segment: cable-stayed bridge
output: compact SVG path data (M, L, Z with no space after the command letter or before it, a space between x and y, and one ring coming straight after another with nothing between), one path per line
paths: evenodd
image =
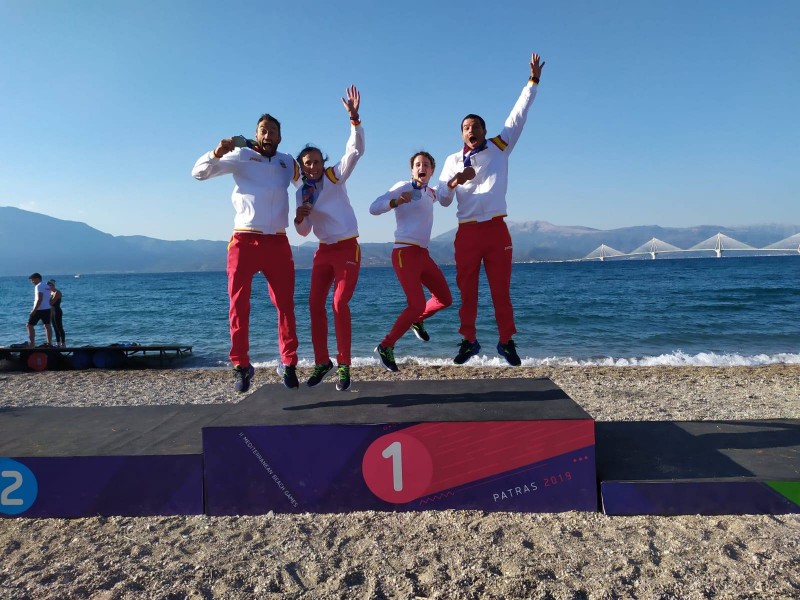
M779 252L784 254L789 253L800 253L800 233L791 236L762 248L757 248L721 233L717 234L689 248L683 249L655 237L630 252L625 253L603 244L579 260L595 260L618 259L649 256L653 259L662 254L696 253L713 252L717 258L722 257L724 253L737 253L741 254L752 253L766 253Z

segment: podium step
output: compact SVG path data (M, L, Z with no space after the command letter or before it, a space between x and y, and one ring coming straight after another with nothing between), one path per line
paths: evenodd
M203 430L206 512L213 515L256 514L267 512L341 512L364 510L476 509L490 511L557 512L571 510L597 511L597 497L593 419L548 378L491 380L363 382L348 394L335 391L332 386L294 391L260 388L239 411L228 413Z
M154 406L150 407L94 407L76 408L54 407L0 408L0 517L49 517L69 518L102 515L142 516L203 514L202 450L200 428L222 410L224 406Z
M780 514L800 512L800 420L757 420L747 421L659 422L597 422L596 427L598 452L597 469L601 484L601 499L604 512L609 515L754 514Z

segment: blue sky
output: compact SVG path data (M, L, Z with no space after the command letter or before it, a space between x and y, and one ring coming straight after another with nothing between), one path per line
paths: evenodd
M391 241L395 219L369 215L368 205L394 183L409 176L408 157L425 148L442 164L446 155L460 149L459 122L472 111L485 117L490 134L498 133L527 78L530 53L536 50L547 63L526 129L510 160L509 220L545 220L560 225L582 225L603 229L649 224L679 227L706 224L800 223L800 43L800 2L793 0L742 1L486 2L332 2L78 1L0 0L0 148L0 203L83 223L115 235L144 235L164 239L227 239L233 223L230 177L197 183L189 174L196 159L224 137L240 133L252 136L259 114L274 113L283 123L282 151L295 154L309 141L323 148L335 162L341 156L349 129L339 98L351 82L360 88L367 150L347 185L364 241ZM456 226L455 208L435 212L434 235Z

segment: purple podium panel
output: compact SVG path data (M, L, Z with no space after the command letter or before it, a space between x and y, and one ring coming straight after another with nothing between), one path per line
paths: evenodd
M110 407L64 408L38 407L0 409L0 517L58 517L176 515L203 513L203 476L200 428L222 411L222 407L196 406L179 407L152 406L148 407Z
M386 386L383 381L360 385L359 395L331 395L342 400L323 401L313 389L287 396L290 401L284 405L282 393L271 397L256 421L239 425L205 427L203 431L206 512L211 515L260 514L268 512L344 512L358 510L383 510L476 509L490 511L554 512L572 510L597 511L594 421L548 380L509 380L473 383L455 382L400 382Z
M648 422L638 423L597 423L598 465L603 510L610 515L753 514L780 514L800 512L800 420L764 420L760 421Z
M162 456L96 456L0 458L0 516L33 518L50 517L66 518L96 516L141 516L202 514L202 455L166 455Z

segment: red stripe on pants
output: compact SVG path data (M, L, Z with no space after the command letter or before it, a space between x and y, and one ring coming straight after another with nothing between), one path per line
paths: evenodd
M243 233L234 233L229 245L227 260L228 290L230 301L229 313L231 342L230 359L234 365L249 365L249 322L251 289L254 274L261 271L266 278L270 297L278 313L279 348L282 364L296 366L298 341L296 333L294 301L295 271L293 257L287 236Z
M392 253L392 264L407 299L407 306L398 317L392 329L380 344L385 347L394 347L396 343L410 327L412 323L427 319L440 310L451 305L452 299L449 287L441 270L431 258L427 249L415 246L394 249ZM432 293L431 298L426 301L423 285Z
M360 264L360 248L355 237L332 244L321 244L315 254L313 260L309 301L312 342L316 364L324 364L330 360L328 348L328 323L326 303L330 289L334 286L333 307L335 332L338 352L337 363L349 365L351 361L351 315L348 303L352 297L358 280Z
M459 225L455 239L456 281L461 294L462 303L459 312L461 325L459 331L464 338L471 341L476 340L476 325L480 267L483 262L493 302L499 337L499 341L506 343L516 332L510 293L512 262L512 243L510 234L504 220L499 217L489 221L465 223Z

